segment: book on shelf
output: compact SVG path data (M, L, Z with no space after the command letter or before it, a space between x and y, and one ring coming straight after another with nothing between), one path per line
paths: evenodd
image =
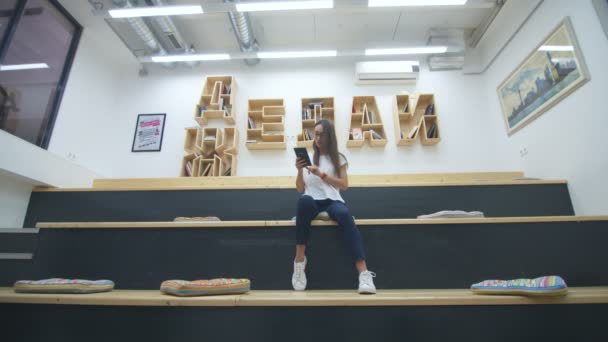
M383 140L382 134L381 136L379 133L372 129L370 129L370 132L374 140Z
M229 84L225 84L223 88L223 94L226 95L230 95L231 93L231 85Z
M424 114L427 115L434 115L434 105L435 104L431 103L425 108L425 110Z
M314 102L309 102L308 105L309 108L312 109L315 107L320 106L318 107L323 107L323 102L321 101L312 101Z
M218 110L223 110L224 104L224 98L222 97L220 97L218 101Z
M373 120L373 112L368 110L366 114L367 119L367 123L369 124L373 124L374 123Z
M202 116L204 111L206 110L206 106L204 105L200 105L199 107L199 111L198 116L200 117Z
M228 166L222 175L225 176L230 176L231 174L231 168L229 167Z
M417 124L416 126L413 127L410 131L407 136L408 139L413 139L416 135L418 128Z
M363 135L362 128L352 128L352 136L353 140L361 140L363 139Z
M224 116L227 117L231 116L232 108L232 106L230 105L225 105L224 108Z
M203 177L210 176L211 170L213 163L207 163L207 165L204 170L202 174Z
M186 176L192 176L192 163L190 160L186 162L185 169Z
M437 138L437 124L435 123L433 123L427 132L427 138Z
M249 129L255 129L255 124L252 118L250 117L248 117L248 125Z
M400 132L400 139L403 140L404 138L404 134L402 129Z
M352 107L351 113L356 113L356 109L354 104L353 102Z
M311 137L310 133L308 129L304 129L302 134L303 138L303 142L304 141L312 140Z
M316 120L320 120L321 118L322 107L318 105L319 106L315 106L314 108Z
M407 113L409 108L409 103L406 102L404 106L402 111L403 113Z

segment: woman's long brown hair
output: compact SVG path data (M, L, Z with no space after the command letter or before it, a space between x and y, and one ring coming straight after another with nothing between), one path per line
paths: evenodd
M322 119L316 122L315 127L319 125L323 126L323 133L325 136L324 142L326 146L328 154L334 167L337 176L341 175L340 174L340 161L339 157L341 153L338 152L337 144L337 140L334 127L331 121L324 119ZM318 166L319 164L320 153L319 149L316 144L313 143L314 152L313 161L314 165Z

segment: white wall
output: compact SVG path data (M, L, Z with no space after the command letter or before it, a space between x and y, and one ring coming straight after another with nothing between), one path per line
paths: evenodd
M601 214L608 214L608 203L606 199L608 188L605 178L608 168L608 142L605 137L608 120L608 108L605 103L608 86L608 66L606 62L608 54L608 41L601 27L591 1L552 0L543 2L530 19L488 70L484 76L487 87L484 93L489 102L489 113L497 118L502 115L496 92L496 88L565 16L570 16L580 46L591 76L591 80L538 118L508 138L504 126L495 132L498 140L506 140L509 149L518 152L524 149L528 152L521 159L521 164L526 175L552 179L566 179L569 183L569 188L576 214L580 215Z
M120 105L116 102L120 87L119 83L121 70L119 65L105 57L106 52L96 43L97 38L91 30L85 29L83 33L67 84L48 149L48 151L93 170L102 177L111 175L113 166L110 161L114 152L112 146L108 146L108 142L113 140L115 136L116 124L112 119Z
M291 138L299 131L300 103L301 97L334 96L340 147L351 162L351 174L435 172L516 171L520 169L516 153L497 143L493 136L500 122L487 115L486 103L478 95L484 91L481 76L464 76L459 72L429 72L424 68L417 85L358 86L354 84L354 59L337 59L320 61L265 61L252 68L239 61L221 64L208 64L198 68L171 70L153 68L148 77L138 77L134 71L121 73L119 93L115 108L107 112L107 118L112 124L113 139L103 140L103 162L109 165L103 169L104 176L115 178L144 177L176 177L182 162L185 127L194 126L193 112L207 75L233 75L237 84L236 97L237 127L241 135L237 174L242 176L263 175L292 175L294 171L291 147L295 145L293 138L289 139L288 150L250 151L245 147L246 107L249 98L284 98L286 107L286 132ZM392 96L403 90L435 93L443 140L436 146L397 147L394 135ZM345 149L352 97L356 95L376 95L389 140L386 148ZM132 153L131 149L136 117L140 113L168 113L161 153ZM92 111L77 111L76 107L69 109L64 105L61 112L67 116L80 115L80 123L70 122L72 132L81 132L79 125L86 125L98 115ZM66 146L77 142L83 151L96 148L90 139L80 139L75 133L63 137ZM210 120L212 127L225 127L223 120Z
M22 227L31 192L33 186L13 176L0 172L0 229L5 228L18 228Z

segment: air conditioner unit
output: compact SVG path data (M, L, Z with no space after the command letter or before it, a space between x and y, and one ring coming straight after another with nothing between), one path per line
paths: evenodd
M358 84L374 84L397 83L405 83L414 82L418 79L419 73L419 63L416 61L367 61L365 62L358 62L356 65L356 79Z

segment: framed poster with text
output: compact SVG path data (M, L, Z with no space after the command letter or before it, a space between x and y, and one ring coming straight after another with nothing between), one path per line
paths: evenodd
M166 114L138 114L137 119L132 148L132 152L154 152L162 150L161 149L164 129Z

